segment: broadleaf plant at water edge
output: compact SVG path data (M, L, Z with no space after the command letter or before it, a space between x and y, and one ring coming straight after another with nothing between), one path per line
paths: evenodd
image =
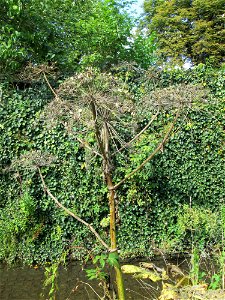
M109 258L114 258L109 260L109 264L113 265L116 275L116 283L119 300L125 299L125 292L122 273L119 261L118 252L116 234L116 191L122 184L145 166L163 147L169 138L174 126L180 115L182 107L186 105L190 106L192 99L196 97L201 98L205 97L205 92L199 87L191 86L174 87L175 92L173 94L173 88L161 90L163 101L160 99L160 93L152 93L151 97L149 96L147 86L141 98L137 99L131 94L128 84L121 79L109 73L101 73L97 70L89 68L85 72L77 74L67 79L59 86L58 90L53 90L44 71L43 75L54 96L53 101L49 103L44 110L42 115L49 127L53 127L58 124L62 124L70 135L79 142L81 146L89 151L92 157L101 161L102 171L103 183L107 188L109 200L110 232L110 247L96 231L93 226L81 218L62 203L53 194L48 186L48 173L44 176L42 170L46 162L49 165L49 156L43 155L41 160L34 151L31 155L27 154L20 159L21 163L29 167L28 159L31 166L37 169L41 180L44 192L62 209L68 214L87 227L95 236L100 243L109 253ZM125 173L123 177L115 183L114 175L116 164L116 156L123 154L126 161L133 157L127 154L135 149L135 144L139 139L150 127L161 111L166 108L176 115L171 119L170 123L163 126L162 131L158 134L159 138L156 145L151 153L147 153L143 160L138 162L136 168ZM151 115L147 125L139 129L137 125L143 117ZM84 168L88 168L85 163Z

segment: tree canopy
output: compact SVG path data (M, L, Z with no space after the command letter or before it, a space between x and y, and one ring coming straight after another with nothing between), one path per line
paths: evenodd
M147 46L146 57L148 66L151 59L151 54L153 50L152 41L139 36L137 37L137 43L132 36L132 29L134 25L134 21L126 11L130 1L125 1L111 0L98 1L88 0L84 1L80 0L76 1L70 0L63 1L59 0L51 0L43 1L33 0L29 1L23 0L1 0L0 13L2 17L0 21L0 67L1 73L12 72L18 70L29 62L37 64L45 62L52 63L56 63L58 67L64 70L76 71L79 68L91 65L106 69L111 65L126 60L138 60L138 56L143 56L143 51L140 46L140 40ZM140 54L136 54L139 50Z
M145 0L144 4L144 8L146 15L146 19L147 25L150 31L156 31L158 39L159 53L165 58L171 58L178 60L190 59L194 63L204 63L208 60L216 65L220 63L224 60L225 48L225 41L224 18L225 8L223 0L154 0Z

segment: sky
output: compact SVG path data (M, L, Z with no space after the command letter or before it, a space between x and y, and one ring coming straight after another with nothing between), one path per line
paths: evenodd
M136 0L136 3L133 4L131 8L132 10L136 11L136 15L140 15L143 11L143 8L142 8L144 0Z

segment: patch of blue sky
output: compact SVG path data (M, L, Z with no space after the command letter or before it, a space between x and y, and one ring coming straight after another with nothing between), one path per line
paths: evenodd
M131 9L130 9L132 14L137 17L141 15L143 12L143 6L144 0L137 0L131 5Z

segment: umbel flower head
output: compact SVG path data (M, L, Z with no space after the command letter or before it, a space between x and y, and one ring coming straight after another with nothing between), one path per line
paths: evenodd
M45 116L48 120L48 122L59 120L69 127L71 127L75 122L81 124L87 128L93 127L95 121L97 121L100 126L102 122L108 122L112 123L127 114L129 115L133 113L135 109L133 100L128 88L127 84L123 82L120 78L116 77L109 73L100 73L97 69L89 68L84 72L75 74L67 79L61 84L56 92L56 96L45 111ZM91 110L91 106L95 108L96 114L96 120L93 120L93 113Z
M38 150L34 150L21 155L18 159L14 159L11 165L11 169L17 169L18 167L22 167L23 169L32 170L36 170L37 167L48 166L49 166L54 162L56 161L56 157L46 152L44 152L44 153Z
M84 109L90 105L90 103L94 103L100 115L100 116L111 119L116 115L119 115L127 112L131 112L133 107L133 103L131 100L131 96L128 90L128 87L123 81L109 73L99 73L96 69L88 68L85 72L79 73L69 78L61 84L58 90L58 95L63 98L68 100L73 101L74 105L79 107L79 109Z

